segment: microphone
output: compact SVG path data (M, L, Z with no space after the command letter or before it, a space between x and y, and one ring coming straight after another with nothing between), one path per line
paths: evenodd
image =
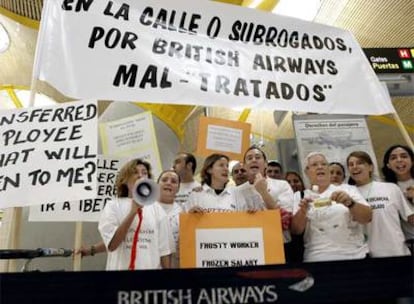
M156 201L159 197L160 192L158 184L153 181L154 180L146 179L138 179L134 185L133 189L132 196L135 202L139 205L143 207L144 206L150 205Z

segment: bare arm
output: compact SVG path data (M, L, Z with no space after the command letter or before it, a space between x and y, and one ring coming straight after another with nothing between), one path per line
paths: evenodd
M414 226L414 214L411 215L407 217L407 222L412 225Z
M160 260L161 266L164 270L165 269L171 268L171 253L170 255L162 256L161 256Z
M408 201L412 204L414 204L414 185L409 186L406 190L405 195Z
M302 199L300 204L299 205L299 209L292 218L291 227L291 232L294 234L299 234L303 233L306 227L307 221L307 212L309 201L308 199Z
M342 191L336 191L332 193L331 198L333 200L344 205L349 208L351 214L354 220L362 224L365 224L370 222L372 218L372 210L370 206L367 206L363 204L361 204L353 200L346 192Z
M75 250L75 255L77 254L81 254L81 257L88 256L93 256L98 253L106 252L106 247L103 241L102 241L95 244L85 248L83 245L81 248Z
M261 196L265 204L267 209L277 209L280 207L279 206L276 200L272 197L268 191L266 178L264 177L259 173L255 176L254 186L256 190Z

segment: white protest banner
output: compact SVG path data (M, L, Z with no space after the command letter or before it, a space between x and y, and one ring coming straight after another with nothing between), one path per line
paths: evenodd
M124 0L103 1L91 0L68 0L52 1L45 1L35 61L34 77L46 81L66 95L76 98L91 98L121 100L142 100L147 102L230 107L235 106L247 108L258 107L269 109L324 113L351 114L381 114L395 112L388 93L384 90L357 42L350 32L329 26L276 15L242 7L209 1L176 0L172 1Z
M135 158L140 158L147 161L151 164L154 178L155 176L156 179L162 170L157 141L151 112L145 112L130 116L117 120L112 121L99 124L103 153L106 155L115 155L121 157L130 159Z
M125 161L112 157L99 155L97 165L97 194L96 198L86 199L78 201L68 201L44 204L30 207L29 221L50 222L81 221L98 222L102 211L108 201L116 194L115 183L117 174L119 169Z
M0 120L0 208L23 206L67 200L78 200L96 197L97 119L97 101L82 101L80 102L70 102L52 107L36 108L1 111Z

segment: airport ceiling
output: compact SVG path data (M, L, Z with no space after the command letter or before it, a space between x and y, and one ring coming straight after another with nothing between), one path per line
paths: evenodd
M321 7L313 21L350 30L363 48L398 47L414 47L414 0L370 0L321 0ZM5 9L19 15L34 20L40 20L42 0L0 0L0 21L4 24L8 31L12 41L10 49L5 53L0 55L0 86L9 84L15 87L30 87L32 66L36 43L37 30L19 24L1 14ZM369 117L368 122L376 153L381 155L385 148L390 144L404 141L395 123L390 115L381 117ZM258 113L253 110L246 121L252 123L254 132L258 133L271 141L277 138L293 138L293 131L287 118L278 128L274 122L273 113ZM414 137L414 96L407 96L403 97L393 97L393 103L411 137ZM209 110L209 116L238 120L240 113L232 110L214 108ZM62 101L62 96L40 85L40 89L58 101ZM249 0L222 0L220 1L239 5ZM279 1L276 0L262 0L268 4L273 5ZM188 134L190 145L196 141Z

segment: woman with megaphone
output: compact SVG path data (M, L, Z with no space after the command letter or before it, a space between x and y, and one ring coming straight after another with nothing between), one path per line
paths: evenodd
M115 183L117 196L107 203L101 216L98 227L102 238L106 246L108 253L106 270L123 270L171 268L171 233L167 215L161 206L153 203L158 199L156 184L152 181L151 166L148 162L138 159L133 159L124 165L120 170Z

